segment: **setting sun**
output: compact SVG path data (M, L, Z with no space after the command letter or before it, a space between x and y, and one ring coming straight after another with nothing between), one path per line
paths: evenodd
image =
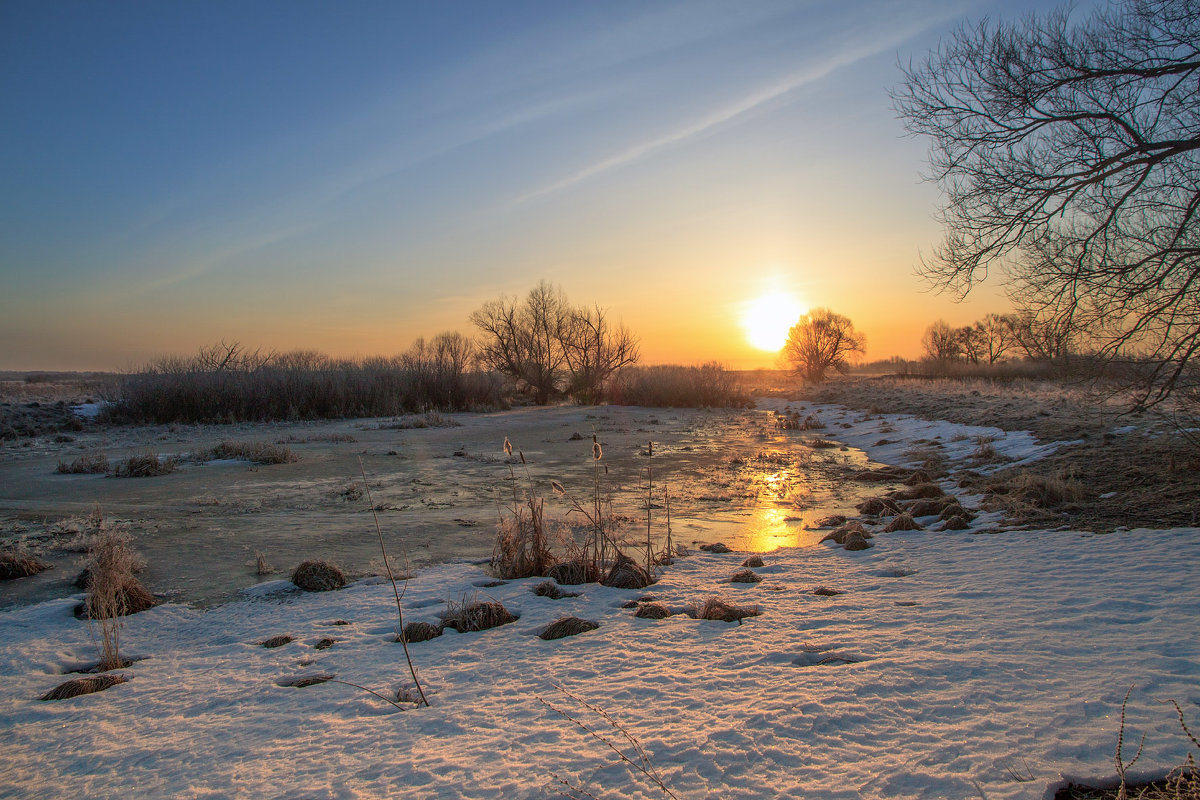
M780 350L786 341L789 329L794 325L805 310L792 295L785 293L771 293L760 296L748 303L742 317L742 325L749 343L759 349L772 352Z

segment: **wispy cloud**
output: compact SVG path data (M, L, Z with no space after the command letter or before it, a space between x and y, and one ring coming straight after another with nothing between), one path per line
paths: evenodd
M624 166L702 135L721 126L734 121L801 87L821 80L837 70L896 47L905 41L952 16L946 15L935 19L925 19L920 24L902 28L880 39L847 49L802 70L793 73L681 127L627 148L622 151L599 160L559 180L516 197L513 202L519 204L545 197L572 187L604 173Z

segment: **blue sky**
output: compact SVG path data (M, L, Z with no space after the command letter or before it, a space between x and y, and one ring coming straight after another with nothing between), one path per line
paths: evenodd
M959 306L923 291L912 267L936 242L936 187L920 182L926 144L906 137L886 93L900 78L897 61L920 57L962 20L1019 13L1037 6L932 0L855 2L372 3L368 2L0 2L0 280L0 368L126 368L164 352L188 352L222 338L282 350L308 347L339 355L391 354L443 329L468 331L469 311L501 293L523 293L543 277L559 283L577 302L598 302L640 333L647 362L721 360L738 367L770 363L737 332L738 309L763 292L782 291L847 314L867 333L871 357L915 353L921 329L939 316L961 324L1004 305L994 290Z

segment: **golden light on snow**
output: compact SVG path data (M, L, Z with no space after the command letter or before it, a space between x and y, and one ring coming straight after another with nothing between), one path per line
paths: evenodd
M760 296L747 304L742 316L742 324L748 343L762 350L774 352L780 350L786 341L789 330L806 311L794 296L785 292L771 292Z

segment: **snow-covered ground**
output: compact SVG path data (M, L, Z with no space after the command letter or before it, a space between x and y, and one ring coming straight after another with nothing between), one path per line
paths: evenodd
M36 699L65 679L63 672L97 658L87 626L71 617L72 598L0 613L5 648L0 653L0 797L536 798L570 793L560 779L597 797L660 797L664 794L566 716L570 715L621 747L622 736L583 703L601 709L638 741L675 797L1041 798L1065 776L1111 777L1122 699L1131 684L1126 741L1148 734L1137 773L1163 772L1182 761L1187 749L1168 699L1179 701L1194 728L1200 717L1200 530L978 533L996 522L982 514L974 531L881 533L870 551L850 552L828 545L769 552L758 585L727 583L746 555L698 553L678 560L646 591L572 586L581 596L554 600L531 594L536 578L488 588L483 567L463 562L431 567L408 582L405 621L435 621L447 602L477 591L520 614L519 621L486 632L445 635L409 646L432 705L402 711L346 684L330 682L296 689L279 681L323 672L392 696L410 680L399 643L390 586L369 580L329 594L267 594L203 611L167 604L127 619L121 639L124 655L143 658L122 672L131 681L96 694L50 703ZM952 460L966 461L984 436L1013 459L1035 458L1049 447L1018 434L823 407L824 436L863 448L875 459L896 464L917 439L942 441ZM649 594L673 608L714 595L763 610L740 625L687 618L639 619L624 604ZM567 614L598 622L599 629L552 642L535 636L551 621ZM274 650L258 644L280 633L297 638ZM820 585L845 592L830 598L811 594Z

